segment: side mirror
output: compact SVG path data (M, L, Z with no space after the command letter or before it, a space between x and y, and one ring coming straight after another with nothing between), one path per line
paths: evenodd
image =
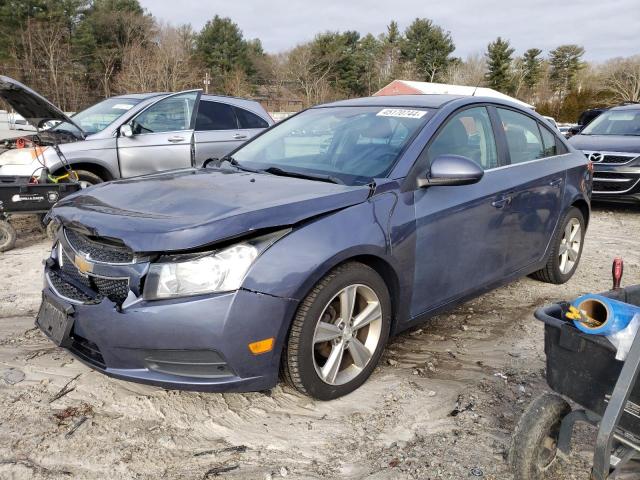
M480 181L484 175L484 171L477 163L470 159L462 156L445 154L437 157L433 160L430 171L426 178L419 178L416 185L421 188L432 186L445 186L466 185L476 183Z
M119 130L120 136L125 137L132 137L133 135L133 131L131 125L127 124L123 124L125 125L120 126Z
M576 126L570 127L568 131L570 135L576 135L580 133L580 132L584 127L584 125L578 125Z

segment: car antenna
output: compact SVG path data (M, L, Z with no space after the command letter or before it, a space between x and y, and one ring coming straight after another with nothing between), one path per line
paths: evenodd
M471 96L475 96L476 92L479 87L481 82L482 82L482 79L479 79L475 87Z

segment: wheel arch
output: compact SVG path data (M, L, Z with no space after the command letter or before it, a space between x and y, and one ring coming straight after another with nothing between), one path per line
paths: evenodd
M90 172L96 175L105 181L110 181L115 178L109 170L105 167L101 165L95 163L81 162L71 162L69 165L70 168L76 170L85 170ZM52 174L59 175L64 173L65 169L64 167L60 167Z
M398 322L402 315L402 309L399 307L402 305L400 281L400 277L397 271L389 261L381 256L370 252L366 253L353 253L334 257L333 261L324 264L316 270L310 278L313 278L301 288L296 297L303 300L312 290L318 282L333 270L346 263L355 262L361 263L373 269L383 280L388 289L391 302L391 334L394 333Z
M590 217L590 209L589 205L584 199L580 198L575 200L574 200L570 207L573 207L578 208L581 212L582 213L585 220L585 228L588 226Z

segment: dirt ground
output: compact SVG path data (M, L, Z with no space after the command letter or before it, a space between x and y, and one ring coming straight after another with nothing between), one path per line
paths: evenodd
M16 249L0 255L0 478L204 479L209 478L250 479L294 478L405 479L512 479L505 458L514 425L528 403L547 388L544 377L543 327L531 315L537 306L610 287L611 258L619 255L625 259L625 284L640 283L640 209L597 207L593 213L581 264L573 280L562 286L547 285L527 278L485 295L392 340L378 369L364 386L351 395L332 402L315 402L282 385L269 392L245 394L205 394L162 390L111 379L96 373L54 346L32 326L40 297L42 260L48 255L48 244L29 218L19 223L21 239ZM581 429L570 458L558 466L549 479L587 479L594 431L585 427Z

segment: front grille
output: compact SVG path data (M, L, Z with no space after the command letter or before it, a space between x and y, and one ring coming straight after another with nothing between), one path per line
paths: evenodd
M127 298L129 291L129 282L125 279L112 279L97 277L90 277L90 279L97 289L98 293L108 298L112 301L118 304L122 304Z
M593 189L594 193L625 193L632 190L638 183L638 177L612 172L596 172L596 176L593 180Z
M63 251L63 257L62 266L61 270L74 282L87 288L92 288L91 282L90 282L88 277L80 273L67 253Z
M90 237L70 229L65 229L64 232L67 240L73 249L77 252L87 254L91 260L107 263L130 263L134 261L135 257L132 251L123 245L118 245L114 242L107 241L96 237Z
M63 279L54 271L49 271L48 274L49 281L58 294L68 299L74 300L79 302L86 303L93 299L74 286Z
M611 155L608 154L607 153L601 163L623 164L629 162L635 158L634 156Z
M65 280L53 271L51 272L56 278L56 283L52 280L53 287L62 295L68 298L85 303L92 299L80 291L80 287L84 287L94 292L98 295L108 298L118 305L122 304L127 297L129 292L129 282L127 279L98 277L90 274L84 275L77 269L67 252L63 251L62 265L61 270L65 275L69 282ZM68 293L73 295L64 294L63 290Z
M612 154L606 153L600 154L597 152L585 152L584 155L589 159L593 161L598 164L624 164L628 163L637 158L638 158L637 154L630 154L626 155L618 154ZM593 159L592 155L602 155L602 159L597 161Z
M106 366L102 355L98 346L94 343L80 336L73 332L71 335L72 342L70 349L73 353L89 363L103 369Z

